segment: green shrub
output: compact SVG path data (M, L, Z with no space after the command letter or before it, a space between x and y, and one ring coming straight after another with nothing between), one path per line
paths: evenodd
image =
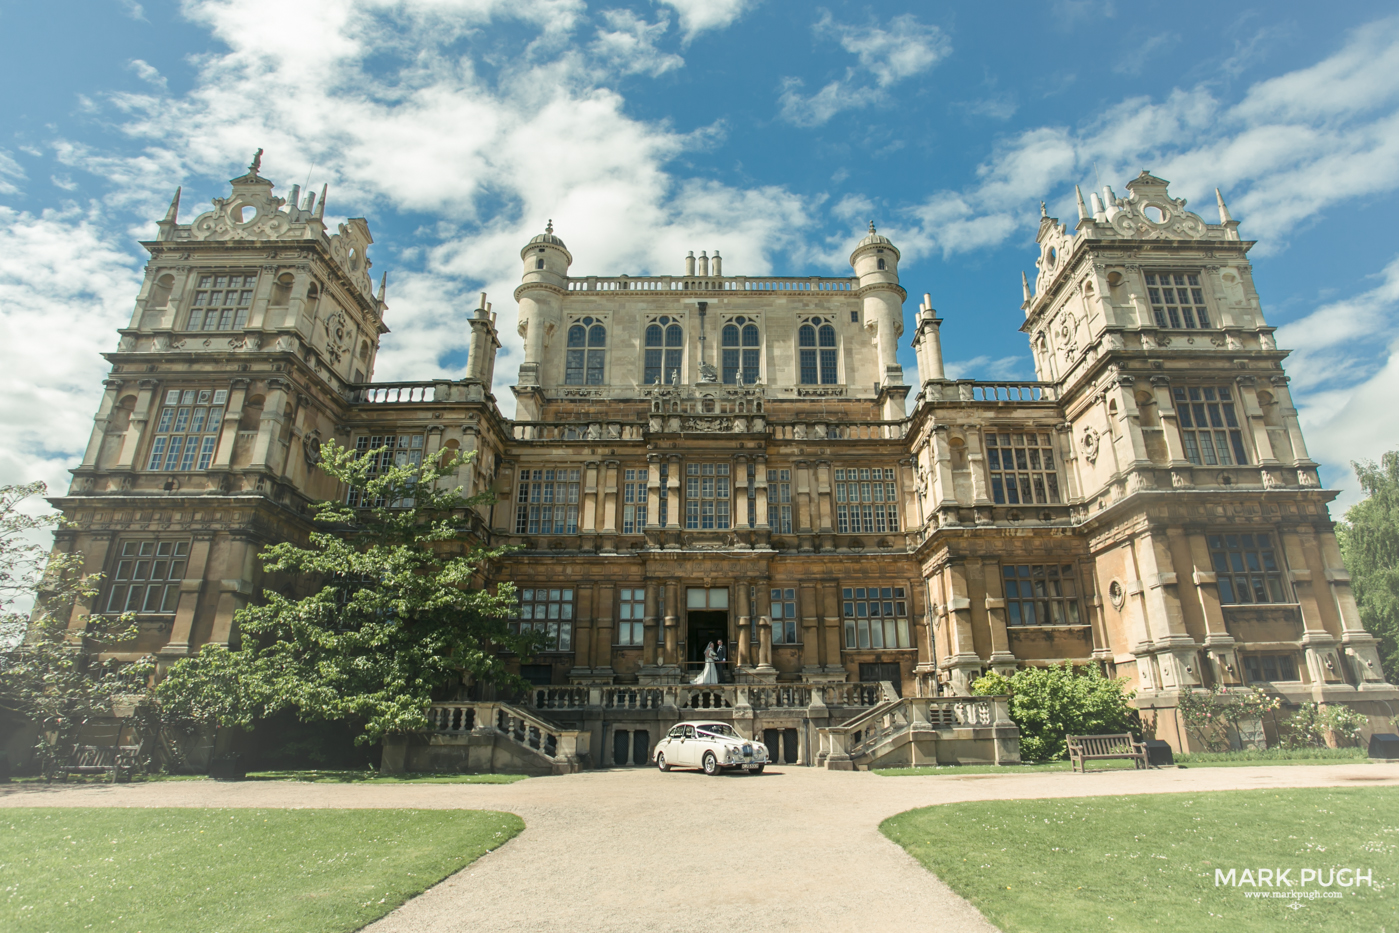
M1126 679L1109 679L1094 665L1076 668L1067 661L1060 665L1045 668L1029 667L1018 670L1008 677L995 673L985 674L971 685L978 695L1010 695L1010 716L1019 728L1021 757L1026 762L1058 761L1067 757L1065 736L1140 732L1139 718L1129 702L1135 694L1126 690Z
M1204 691L1184 691L1178 697L1178 712L1185 731L1209 752L1226 752L1234 747L1234 736L1238 734L1240 722L1246 720L1261 720L1265 714L1271 714L1281 706L1281 700L1268 694L1259 688L1228 687L1215 685Z

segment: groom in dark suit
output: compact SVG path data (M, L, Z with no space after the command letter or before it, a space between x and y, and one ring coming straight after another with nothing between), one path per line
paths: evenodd
M720 682L725 683L729 681L726 663L727 658L726 653L726 642L722 639L717 642L715 652L715 660Z

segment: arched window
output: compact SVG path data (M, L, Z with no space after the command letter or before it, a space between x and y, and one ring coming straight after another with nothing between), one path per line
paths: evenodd
M739 380L748 385L756 383L759 376L759 354L760 336L758 326L750 319L739 316L724 326L721 332L722 366L722 381L727 384L736 384Z
M798 336L800 376L801 384L837 384L837 341L834 327L818 318L813 318L799 328Z
M586 317L569 327L567 338L565 384L570 385L602 385L605 380L606 331L604 326L590 317Z
M878 270L886 270L886 261L882 258L877 259L877 266Z
M644 382L648 385L678 382L678 371L681 365L684 339L683 330L679 323L668 316L663 316L646 328L645 335Z

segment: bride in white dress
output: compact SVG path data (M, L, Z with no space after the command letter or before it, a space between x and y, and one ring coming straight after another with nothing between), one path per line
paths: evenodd
M715 661L716 657L714 643L710 641L704 652L705 665L699 675L692 680L692 684L701 685L716 684L721 683Z

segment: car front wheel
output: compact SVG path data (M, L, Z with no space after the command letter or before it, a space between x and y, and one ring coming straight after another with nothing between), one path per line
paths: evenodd
M713 752L706 752L703 758L702 764L705 774L713 776L719 774L721 770L717 758Z
M749 770L749 773L756 775L762 774L764 769L765 765L757 765Z
M659 771L663 772L667 772L671 769L667 762L663 753L657 753L656 762Z

